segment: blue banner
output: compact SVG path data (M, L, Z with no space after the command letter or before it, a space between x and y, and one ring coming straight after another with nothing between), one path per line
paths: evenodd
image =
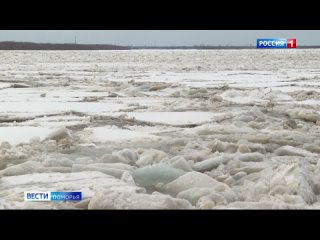
M51 192L51 201L81 201L82 199L82 193L80 192Z

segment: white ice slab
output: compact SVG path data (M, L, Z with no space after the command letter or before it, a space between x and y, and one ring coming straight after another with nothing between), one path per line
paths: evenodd
M76 111L87 113L103 113L117 111L121 110L123 104L112 103L96 102L0 102L0 113L34 113L41 114L71 111L71 110Z
M35 137L39 137L42 141L47 135L49 133L53 130L52 129L39 127L31 127L25 126L23 127L0 127L0 142L3 141L8 141L10 144L27 143L29 142L30 138Z
M222 114L210 112L130 112L125 114L129 117L133 117L138 120L146 121L150 122L177 125L190 124L194 124L201 123L213 120L216 116L222 115ZM120 113L113 113L110 115L120 115Z
M92 132L92 133L91 137L93 142L98 142L117 141L126 140L137 139L146 138L151 139L155 139L159 137L153 135L141 132L124 129L120 129L115 127L109 126L105 127L88 128L84 130L87 131Z

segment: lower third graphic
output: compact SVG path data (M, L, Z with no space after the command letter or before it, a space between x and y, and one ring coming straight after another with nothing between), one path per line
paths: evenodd
M82 199L82 192L25 192L24 195L24 200L27 201L81 201Z

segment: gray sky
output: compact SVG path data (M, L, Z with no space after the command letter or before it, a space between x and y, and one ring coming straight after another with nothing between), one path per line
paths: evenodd
M90 44L104 44L131 45L135 46L140 45L155 46L183 45L187 46L204 44L207 45L255 45L257 38L297 38L297 45L320 45L320 30L0 30L0 41L20 41L46 43L73 43L76 35L77 43Z

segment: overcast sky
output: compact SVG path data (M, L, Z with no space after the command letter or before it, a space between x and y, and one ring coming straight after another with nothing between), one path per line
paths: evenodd
M0 41L20 41L46 43L73 43L76 35L77 43L90 44L113 44L131 46L129 45L138 46L136 45L157 46L182 45L187 46L204 44L207 45L255 45L257 38L297 38L297 45L320 45L320 30L237 30L0 30Z

